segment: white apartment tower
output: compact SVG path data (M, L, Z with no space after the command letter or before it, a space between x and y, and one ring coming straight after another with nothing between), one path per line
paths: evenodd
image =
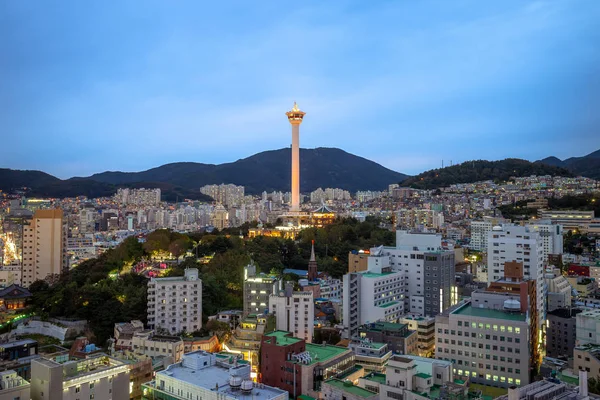
M269 296L269 309L276 319L276 329L282 331L292 332L295 337L305 340L308 344L312 342L314 331L314 313L313 292L294 292L292 284L287 283L284 291Z
M518 262L523 264L523 279L536 281L536 303L541 311L538 313L540 329L542 329L546 318L546 294L544 278L544 250L539 232L528 226L523 226L508 224L494 226L488 236L488 284L504 278L504 268L505 262Z
M510 221L503 218L499 218L495 217L486 216L480 221L471 221L471 237L470 246L473 250L482 251L486 251L488 246L488 235L494 226L504 223L509 223Z
M358 337L359 332L359 326L371 322L381 321L396 322L404 312L404 276L402 272L393 271L389 265L389 257L382 254L380 249L380 253L373 253L369 260L368 270L344 275L343 280L343 320L344 328L343 337L348 338Z
M198 275L198 268L187 268L183 277L153 278L148 282L148 325L155 330L161 329L169 334L176 334L184 331L190 333L199 330L202 326L202 283Z
M457 292L454 283L455 270L454 265L455 258L453 248L443 243L441 234L429 233L413 233L399 229L396 233L396 247L382 247L371 249L370 263L383 263L382 266L389 265L392 271L401 273L403 277L404 310L408 313L424 316L434 316L457 303Z
M529 224L530 228L540 233L540 235L543 253L543 260L546 264L548 260L548 255L553 254L551 255L563 254L563 226L561 225L551 224L551 220L541 220L534 224Z
M23 286L27 287L37 280L45 279L50 275L62 273L68 266L68 259L66 253L66 240L67 234L65 221L63 217L63 211L59 209L49 209L45 210L36 210L29 225L25 225L23 229L23 267L22 280Z

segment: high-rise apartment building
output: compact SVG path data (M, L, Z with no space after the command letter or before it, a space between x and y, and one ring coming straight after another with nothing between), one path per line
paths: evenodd
M183 277L153 278L148 282L148 325L157 331L161 330L169 334L179 333L184 331L190 333L199 330L202 326L202 282L199 277L197 268L186 269Z
M240 206L243 204L245 193L245 187L232 184L221 184L219 185L206 185L200 188L200 192L213 198L216 202L224 205L227 207L235 207Z
M507 263L514 262L523 263L523 279L536 281L536 287L538 314L538 325L542 333L546 318L546 294L544 278L543 246L539 232L527 226L505 224L496 226L488 233L488 284L504 278Z
M543 262L548 263L549 255L556 255L563 254L563 226L561 225L551 224L551 220L541 220L527 225L534 231L539 232L541 241L543 257Z
M401 209L396 212L396 226L403 229L415 229L423 227L426 228L439 229L444 223L443 213L438 213L437 211L428 209Z
M229 214L226 208L222 204L218 204L213 210L211 214L211 225L217 229L221 230L229 227Z
M471 221L471 235L470 246L473 250L482 251L486 251L488 247L488 234L494 226L504 223L509 223L510 221L506 219L502 218L486 216L480 221Z
M268 308L270 295L279 292L280 286L280 281L277 277L257 272L257 266L252 262L244 268L243 304L244 316L255 314L262 314L266 312Z
M404 312L404 273L392 271L388 263L382 265L381 260L372 258L367 271L346 274L343 278L343 320L344 328L343 337L348 338L358 337L359 327L364 324L379 321L396 322Z
M457 300L457 292L454 284L455 266L455 256L453 247L442 242L442 235L433 233L413 233L399 229L396 233L396 247L382 247L371 249L370 263L389 265L392 271L396 271L404 275L404 306L405 312L415 315L428 316L434 316L455 304Z
M119 188L117 192L114 197L115 201L125 205L156 205L160 204L161 198L161 189L157 188L152 189L138 188L140 189Z
M62 273L68 266L68 259L66 251L67 226L63 216L63 211L59 209L49 209L45 210L36 210L29 224L23 226L23 269L22 280L23 286L27 287L37 280L44 279L50 275Z
M303 339L308 343L312 342L314 331L314 312L313 293L309 291L293 292L293 285L288 283L284 290L270 295L269 300L269 311L276 317L276 329L283 331L292 332L295 337Z

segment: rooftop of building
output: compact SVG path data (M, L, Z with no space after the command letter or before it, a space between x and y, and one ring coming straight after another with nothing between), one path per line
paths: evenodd
M419 392L415 390L411 391L414 393L423 397L424 397L432 399L439 399L440 397L440 392L441 386L437 385L433 385L430 389L429 393L425 392Z
M582 312L584 310L577 308L573 308L569 309L565 308L559 308L561 309L557 309L548 312L548 315L551 315L566 319L574 317L578 314Z
M396 273L396 272L391 271L393 272L374 273L376 272L359 272L363 277L368 278L379 278L390 275Z
M184 355L182 362L170 365L167 369L156 373L157 380L162 376L178 380L187 384L198 387L221 394L228 397L234 397L239 399L248 400L271 399L279 396L285 392L280 389L260 384L253 383L253 390L250 392L243 392L230 386L230 382L231 372L240 371L238 376L243 376L243 371L247 371L249 376L249 370L247 365L223 363L224 360L218 360L216 364L210 364L206 365L206 362L213 354L202 351L195 351Z
M16 347L27 346L29 346L37 344L37 341L36 341L32 339L21 339L23 340L18 340L10 342L0 344L0 349L8 349Z
M363 379L375 382L381 384L385 384L386 380L386 375L382 373L375 372L371 372L363 377Z
M126 367L125 363L117 359L101 353L98 353L88 358L82 359L70 359L66 357L56 357L52 359L46 358L38 358L33 361L40 363L50 368L58 366L63 366L64 381L66 381L82 377L86 375L93 374L119 367ZM76 364L75 368L70 366Z
M351 349L330 345L321 345L310 343L306 343L306 351L311 355L312 359L307 365L311 365L320 362L326 362L345 353L351 353Z
M600 310L596 309L589 309L582 312L577 315L579 317L587 318L600 319Z
M393 322L386 322L383 321L379 322L373 322L369 324L362 325L358 330L365 330L371 332L380 332L387 331L396 332L401 331L406 329L406 324L401 324Z
M271 337L275 337L276 339L276 344L279 346L286 346L288 345L297 343L302 341L303 340L292 336L290 332L284 331L274 331L272 332L267 334L264 336Z
M500 319L510 321L515 321L526 322L526 314L521 313L517 312L506 312L504 311L486 308L477 308L472 306L471 303L467 303L459 307L451 313L455 315L469 316L481 318Z
M414 375L416 376L423 379L430 379L432 376L430 374L422 373L418 373Z
M369 390L354 385L349 381L344 381L337 379L333 378L325 381L325 383L343 391L344 391L353 395L365 398L374 397L378 397L378 394Z

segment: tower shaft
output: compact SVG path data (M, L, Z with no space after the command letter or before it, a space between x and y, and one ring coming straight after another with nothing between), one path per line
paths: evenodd
M292 124L292 136L291 159L291 212L300 211L300 203L299 199L300 193L300 173L299 138L299 128L300 124Z

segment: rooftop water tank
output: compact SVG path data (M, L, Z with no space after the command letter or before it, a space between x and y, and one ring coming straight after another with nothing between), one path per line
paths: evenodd
M253 382L250 380L244 380L241 385L241 388L242 392L251 392L253 388Z
M509 299L504 301L504 309L507 311L515 312L519 312L521 310L521 306L520 301L513 299Z
M502 227L497 225L498 226L495 226L491 229L494 231L502 231Z
M231 377L230 375L229 383L230 387L234 390L238 390L241 387L243 380L241 377L232 375Z

